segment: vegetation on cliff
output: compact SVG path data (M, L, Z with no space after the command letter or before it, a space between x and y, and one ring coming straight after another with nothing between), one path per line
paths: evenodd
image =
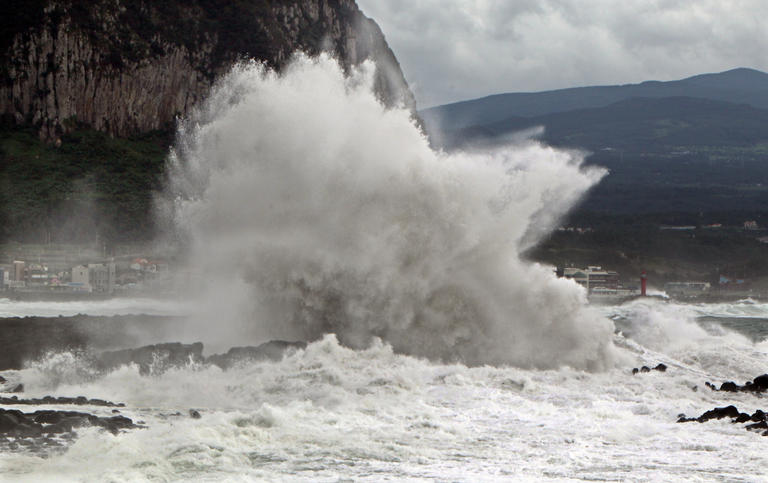
M205 97L213 82L239 59L254 58L278 69L298 50L311 54L331 50L346 69L371 57L377 64L376 88L383 102L389 105L403 104L415 110L414 102L398 64L377 25L363 15L353 0L200 0L156 2L147 0L13 0L0 4L0 241L74 242L148 239L153 233L151 206L152 191L160 186L164 157L173 137L176 119L184 116Z
M6 128L0 131L0 239L27 242L110 243L127 240L143 240L153 235L152 194L160 188L165 156L170 142L169 132L154 132L128 138L112 138L105 134L84 127L62 136L60 145L42 142L33 128Z

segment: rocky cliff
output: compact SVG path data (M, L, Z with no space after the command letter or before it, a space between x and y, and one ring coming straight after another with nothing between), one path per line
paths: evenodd
M346 68L371 58L377 62L377 90L387 105L402 103L414 110L414 101L397 62L377 25L363 15L353 0L172 0L166 1L132 0L28 0L4 2L0 9L0 115L6 123L36 126L42 139L53 140L78 126L87 126L119 137L171 127L176 116L184 116L205 94L215 79L240 58L257 58L279 69L297 49L311 54L331 50Z

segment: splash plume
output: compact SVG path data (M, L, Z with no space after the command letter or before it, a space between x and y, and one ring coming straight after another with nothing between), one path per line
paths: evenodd
M603 175L603 171L581 167L582 156L553 149L529 140L494 151L450 154L433 151L406 109L385 109L374 94L372 64L345 74L332 58L299 56L279 74L253 62L238 65L217 84L207 102L180 129L178 145L169 159L169 209L176 231L190 243L192 265L206 282L198 317L204 340L227 345L278 338L313 340L332 332L350 347L367 347L375 337L388 342L396 351L437 359L546 368L566 365L597 370L613 363L612 323L586 306L583 290L570 281L557 279L549 268L523 260L519 254L549 232L562 215Z

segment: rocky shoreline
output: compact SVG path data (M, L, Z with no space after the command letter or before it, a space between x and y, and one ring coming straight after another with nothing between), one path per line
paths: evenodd
M0 451L24 451L46 456L52 452L64 450L77 436L77 430L87 427L95 427L113 434L147 427L143 421L136 422L120 413L125 404L101 399L89 399L85 397L60 397L24 398L17 395L0 397L0 425ZM303 349L307 345L302 342L271 341L257 346L235 347L224 353L203 357L203 344L198 342L193 344L165 343L93 354L83 359L97 372L106 373L124 365L137 365L141 374L156 374L174 367L182 367L190 364L215 365L225 370L249 361L268 360L280 360L288 350ZM24 382L0 375L0 387L3 392L24 393ZM78 406L90 408L91 412L56 409L37 409L26 413L18 408L25 406ZM93 408L109 408L112 415L102 416L93 413ZM203 416L195 409L189 409L189 418L199 419ZM181 412L169 416L182 417Z

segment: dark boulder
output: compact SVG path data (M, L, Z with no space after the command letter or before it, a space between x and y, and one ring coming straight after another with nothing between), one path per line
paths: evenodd
M0 409L0 435L30 438L36 438L46 434L71 434L74 429L86 426L97 426L116 434L119 430L137 428L131 419L123 416L101 417L82 412L47 410L42 410L31 413L24 413L20 411Z
M88 399L82 396L74 398L72 397L58 397L46 396L42 398L19 399L16 395L11 397L0 397L0 404L13 405L37 405L52 404L65 405L63 404L80 405L102 406L111 407L124 407L124 403L115 403L99 399Z
M652 369L662 372L666 372L667 368L666 364L660 363Z
M14 393L19 393L24 392L24 387L21 383L17 385L9 392Z
M763 374L763 375L756 377L752 382L751 386L751 390L757 392L763 392L768 391L768 374Z
M732 392L737 392L742 388L733 382L729 381L721 384L719 391Z
M729 392L747 392L762 393L768 390L768 373L755 378L753 381L747 381L743 386L739 385L732 381L723 382L718 390L713 384L706 382L707 386L714 390Z
M190 408L189 413L190 417L194 419L200 419L201 417L200 413L197 410L191 409Z
M745 413L740 413L735 419L733 422L738 423L743 423L751 420L751 416L749 414Z
M738 417L740 413L736 407L731 405L725 407L715 408L704 413L696 420L702 423L711 419L721 419L725 417L736 418Z

